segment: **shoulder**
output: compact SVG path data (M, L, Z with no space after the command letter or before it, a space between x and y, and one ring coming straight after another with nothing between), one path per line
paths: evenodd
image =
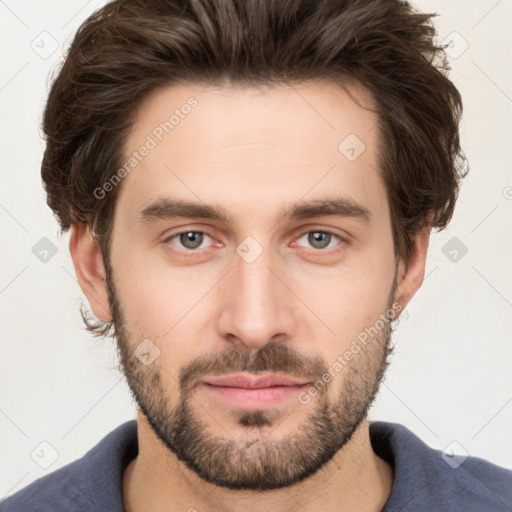
M125 467L137 453L136 421L132 420L121 425L107 435L81 458L62 467L38 479L0 502L0 512L95 512L99 510L107 512L122 512L122 473Z
M374 452L394 467L394 481L390 497L383 512L415 510L430 511L461 511L512 512L512 471L480 458L463 454L444 453L440 450L429 447L418 437L405 427L399 424L373 421L370 425L370 435Z

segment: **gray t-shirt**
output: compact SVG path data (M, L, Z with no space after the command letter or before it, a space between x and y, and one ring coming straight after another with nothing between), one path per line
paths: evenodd
M370 439L375 453L389 463L394 469L394 480L391 493L382 512L512 512L512 471L475 457L467 457L460 465L461 459L450 459L452 453L443 456L441 451L430 448L413 433L400 424L383 422L371 422L370 427ZM136 420L131 420L117 427L81 458L37 480L0 502L0 512L124 512L122 497L122 474L127 465L138 453Z

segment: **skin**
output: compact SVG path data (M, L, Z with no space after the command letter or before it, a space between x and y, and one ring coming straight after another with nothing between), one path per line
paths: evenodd
M123 370L139 407L137 418L139 453L123 475L123 498L127 512L147 510L250 511L321 511L380 511L391 492L393 469L372 451L366 415L387 365L391 332L388 324L306 404L295 398L260 410L245 410L215 398L198 383L207 376L234 374L245 368L310 378L313 383L350 347L353 340L394 304L395 317L405 307L422 284L430 229L418 232L408 264L395 257L386 188L378 172L376 115L358 106L343 89L328 83L312 82L260 90L244 87L205 88L198 85L177 85L156 91L141 106L126 144L127 155L141 146L156 127L193 95L199 103L122 181L115 212L109 268L86 225L71 226L70 250L80 284L96 317L114 321ZM227 222L197 218L165 218L142 223L139 212L162 196L221 206L228 216ZM283 216L294 203L331 197L336 193L363 205L369 212L369 223L355 217L330 215L291 221ZM350 162L337 148L349 134L356 134L366 147L358 158ZM176 233L207 230L210 234L192 256ZM263 252L250 264L235 251L247 236L254 237ZM161 352L150 365L143 365L133 352L147 338ZM327 249L315 245L308 232L334 232ZM350 90L362 105L372 105L372 97L352 83Z

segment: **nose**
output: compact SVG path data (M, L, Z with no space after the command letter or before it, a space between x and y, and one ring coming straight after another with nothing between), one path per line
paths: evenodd
M271 341L280 341L294 337L296 326L296 317L295 313L298 309L298 300L287 286L287 273L278 260L271 257L270 250L264 250L256 260L249 263L236 253L233 258L233 267L224 280L219 291L221 295L219 305L221 309L218 326L219 334L232 343L238 344L249 350L259 349Z

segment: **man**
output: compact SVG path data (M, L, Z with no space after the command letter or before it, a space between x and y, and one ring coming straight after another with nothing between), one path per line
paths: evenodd
M120 425L82 458L29 485L0 504L3 511L291 511L512 510L512 472L472 456L455 469L402 425L366 420L390 359L392 325L422 284L430 230L448 225L465 169L457 133L462 107L460 94L448 79L442 49L435 46L430 15L417 13L405 2L394 0L242 0L113 1L89 18L79 30L49 96L44 119L47 146L41 170L50 205L64 230L70 229L70 249L79 282L96 319L82 313L88 329L95 335L115 334L123 371L139 407L137 420Z

